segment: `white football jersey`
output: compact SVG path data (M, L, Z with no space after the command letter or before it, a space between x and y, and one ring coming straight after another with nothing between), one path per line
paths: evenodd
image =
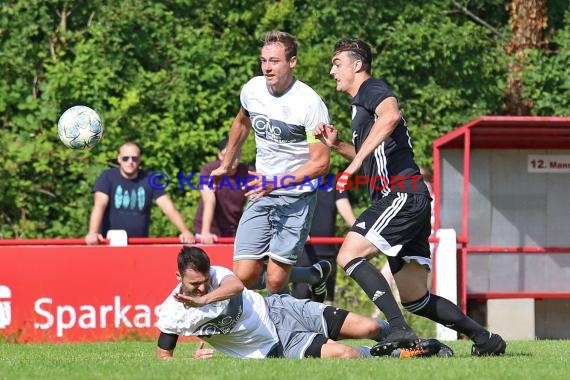
M274 326L269 317L266 304L262 296L256 292L245 289L242 293L230 299L195 308L187 308L181 303L175 300L172 295L180 291L179 284L159 307L158 312L158 321L156 325L162 332L182 336L198 336L210 344L216 349L232 357L245 358L264 358L278 341L278 337ZM221 282L226 277L235 275L225 267L212 266L210 270L210 278L209 291L218 288Z
M327 107L317 93L311 87L296 79L292 86L283 94L279 96L272 95L268 90L265 78L261 75L253 78L244 85L240 97L242 107L248 112L255 135L256 145L256 170L261 173L270 181L276 176L294 171L309 160L308 142L314 139L313 130L318 122L329 123L329 116ZM313 191L317 188L317 183L314 179L312 185L298 186L291 190L276 190L271 194L282 195L293 195Z

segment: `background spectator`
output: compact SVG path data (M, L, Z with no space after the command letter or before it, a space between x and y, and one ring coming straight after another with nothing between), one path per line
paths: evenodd
M120 147L117 159L120 167L104 170L97 179L93 188L94 196L94 203L89 222L89 231L85 238L85 242L89 245L96 245L100 242L110 229L126 230L128 237L148 237L149 232L151 205L153 200L180 232L180 241L185 244L191 244L195 241L194 236L188 229L183 219L164 190L153 189L148 183L149 173L140 169L141 161L141 150L137 145L131 142L127 142Z
M240 163L240 154L238 154L232 165L230 173L226 177L221 186L216 191L205 186L200 189L201 199L197 209L193 223L195 232L200 239L201 243L210 244L216 241L218 237L234 237L236 233L238 223L243 211L246 200L245 194L247 191L243 186L243 181L247 176L249 170L254 171L253 167ZM207 163L200 168L200 174L201 178L209 176L213 170L219 167L226 153L227 138L224 138L219 145L218 159Z

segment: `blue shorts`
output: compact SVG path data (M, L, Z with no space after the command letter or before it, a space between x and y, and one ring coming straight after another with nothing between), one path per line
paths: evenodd
M316 201L316 191L298 196L276 195L265 196L254 202L249 201L238 225L235 241L234 254L234 261L243 260L258 260L268 257L274 260L285 264L294 265L302 251L309 232Z

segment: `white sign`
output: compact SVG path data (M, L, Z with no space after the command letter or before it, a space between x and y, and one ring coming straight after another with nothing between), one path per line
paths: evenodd
M527 164L529 173L570 173L570 155L528 155Z
M0 284L0 329L5 328L9 326L11 322L11 290L6 286Z

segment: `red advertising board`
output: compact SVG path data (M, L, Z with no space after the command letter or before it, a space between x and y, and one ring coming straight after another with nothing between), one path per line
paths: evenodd
M176 273L177 269L176 260L181 245L139 245L125 247L89 246L0 246L0 334L4 339L21 342L52 342L103 341L123 338L127 336L157 336L156 324L156 309L164 300L177 283ZM232 268L233 245L206 245L202 246L208 253L213 264Z

